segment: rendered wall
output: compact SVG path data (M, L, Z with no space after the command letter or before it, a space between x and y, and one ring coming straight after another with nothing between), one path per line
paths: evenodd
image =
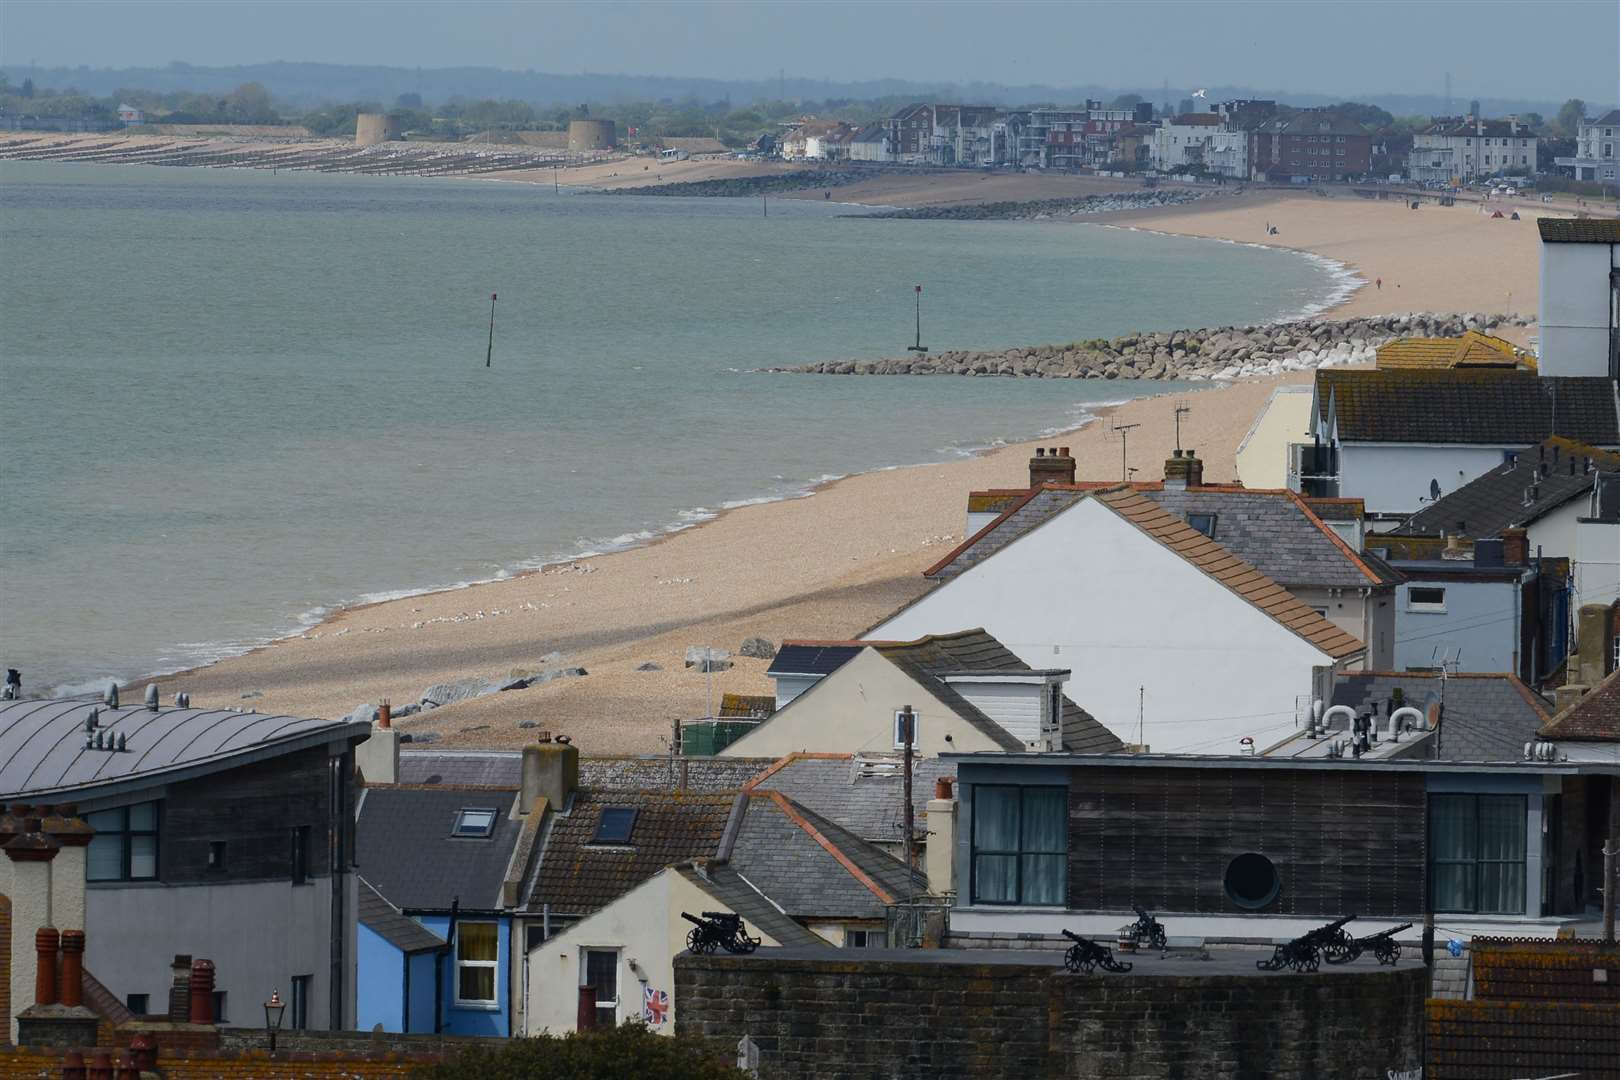
M900 640L982 626L1033 668L1070 668L1066 694L1129 744L1144 741L1156 752L1236 753L1243 735L1264 747L1294 730L1297 705L1313 692L1313 668L1331 664L1331 658L1095 500L1085 499L944 584L872 631L872 638ZM1144 720L1138 737L1139 699Z
M1611 267L1620 267L1620 246L1601 244L1542 243L1541 248L1539 372L1546 376L1608 376L1610 293L1609 274Z
M1430 481L1435 480L1445 495L1504 463L1506 450L1524 450L1522 445L1476 446L1416 446L1385 444L1349 443L1340 447L1340 496L1364 498L1367 514L1414 514L1429 501Z
M824 677L761 725L726 747L722 756L775 758L796 751L851 753L870 752L893 753L894 713L909 703L919 717L915 751L928 757L945 751L997 750L996 744L961 719L875 650L865 649L833 673ZM944 742L945 734L951 734L953 743Z
M510 980L508 976L511 962L510 920L504 917L492 918L475 915L463 915L461 922L496 922L498 949L495 983L498 1004L496 1008L456 1004L458 974L453 946L446 955L442 965L444 980L441 989L443 1004L442 1028L445 1034L504 1037L510 1034ZM443 938L449 938L449 918L445 915L426 915L417 917L417 921ZM430 980L423 989L431 994L432 985ZM412 1011L416 1012L418 1003L413 1000ZM413 986L413 999L417 990Z
M1274 390L1265 408L1256 419L1237 452L1236 463L1239 480L1245 487L1259 489L1280 489L1288 487L1288 444L1308 442L1312 419L1313 386L1305 384L1281 386Z
M404 1031L405 985L404 953L364 925L359 925L357 937L357 986L356 1027L360 1030L373 1030L379 1023L385 1032L400 1032ZM431 982L424 988L431 993Z
M1393 667L1398 671L1410 668L1435 666L1438 656L1461 649L1460 670L1476 672L1514 672L1519 627L1515 618L1516 588L1512 583L1499 582L1425 581L1413 575L1412 580L1396 587L1396 638ZM1411 587L1445 589L1445 612L1412 611L1408 600Z
M675 963L676 985L683 1003L676 1031L733 1045L747 1033L760 1047L761 1075L791 1080L837 1076L880 1076L890 1080L981 1078L985 1080L1157 1080L1175 1077L1263 1077L1267 1080L1380 1080L1420 1065L1422 1013L1427 974L1421 965L1320 975L1214 976L1070 975L1061 968L979 962L921 962L896 959L784 959L761 952L748 957L682 955Z

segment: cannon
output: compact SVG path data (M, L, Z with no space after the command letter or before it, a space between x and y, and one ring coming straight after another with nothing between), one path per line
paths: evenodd
M1128 932L1132 935L1139 946L1145 943L1162 950L1166 947L1167 937L1164 927L1152 914L1139 906L1133 904L1133 909L1139 918Z
M722 947L728 952L735 954L745 954L755 952L762 939L749 937L746 933L741 916L728 912L703 912L701 918L682 911L682 918L694 924L694 928L689 932L687 942L690 951L697 954L709 954Z
M1408 923L1400 926L1363 937L1350 939L1348 947L1342 955L1331 955L1327 957L1330 963L1347 963L1359 958L1364 952L1371 951L1380 965L1387 964L1393 966L1398 963L1401 947L1394 939L1395 935L1410 928L1414 924Z
M1331 963L1342 963L1354 958L1351 954L1354 949L1354 941L1342 928L1356 918L1354 914L1313 930L1302 936L1275 948L1273 957L1256 962L1257 969L1275 971L1287 967L1297 972L1316 972L1324 955Z
M1068 971L1090 973L1097 967L1113 972L1122 973L1131 971L1133 964L1115 960L1110 949L1065 929L1061 933L1075 943L1065 952L1064 965Z

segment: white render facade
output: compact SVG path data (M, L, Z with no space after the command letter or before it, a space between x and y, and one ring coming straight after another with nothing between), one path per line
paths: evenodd
M1166 120L1154 132L1151 151L1154 165L1160 172L1175 172L1200 165L1212 173L1242 179L1248 175L1248 137L1246 132L1229 130L1223 126L1177 124Z
M1613 110L1596 119L1582 121L1577 129L1576 154L1572 157L1555 158L1555 164L1567 172L1575 179L1602 183L1620 180L1620 124L1620 110Z
M1407 160L1410 179L1421 181L1464 182L1497 174L1530 175L1536 171L1538 138L1529 128L1519 126L1516 120L1482 121L1433 125L1416 136Z
M1620 313L1620 287L1615 276L1620 270L1620 244L1596 242L1543 242L1541 246L1540 285L1540 344L1539 371L1546 376L1612 376L1612 329Z
M1258 751L1291 734L1314 698L1329 696L1335 660L1097 501L1086 498L940 586L871 631L872 638L903 640L980 625L1032 667L1071 669L1067 695L1128 744L1145 743L1157 752L1238 753L1246 736Z

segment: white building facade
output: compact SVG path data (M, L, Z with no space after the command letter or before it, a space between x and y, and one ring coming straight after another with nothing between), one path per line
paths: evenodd
M1593 120L1583 120L1577 127L1576 154L1572 157L1555 158L1555 165L1576 179L1604 183L1620 179L1620 152L1620 109L1614 109Z
M1416 135L1408 159L1408 175L1415 181L1465 184L1481 177L1496 175L1532 175L1537 169L1537 137L1533 131L1513 117L1502 120L1487 120L1472 118L1450 118L1438 121Z

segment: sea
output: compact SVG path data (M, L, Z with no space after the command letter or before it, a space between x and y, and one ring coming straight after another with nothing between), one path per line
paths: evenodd
M765 374L757 368L901 354L916 338L915 286L922 285L921 339L934 350L1065 342L1142 330L1259 322L1321 310L1345 287L1342 269L1295 253L1083 225L855 219L861 208L815 201L653 197L597 194L502 181L0 161L0 666L21 669L25 691L69 692L214 661L305 629L342 606L498 578L557 561L625 548L749 503L803 496L821 482L858 471L943 460L1078 424L1101 403L1178 389L1177 383Z

